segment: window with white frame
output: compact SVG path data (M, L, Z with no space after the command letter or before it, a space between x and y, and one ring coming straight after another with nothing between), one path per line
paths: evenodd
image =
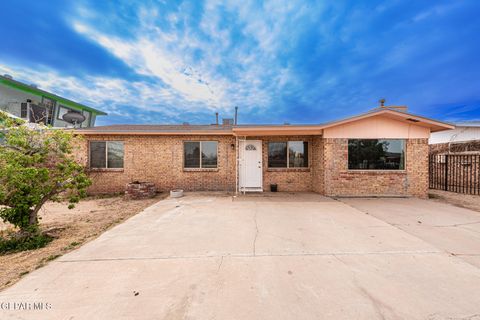
M218 159L217 155L218 143L217 141L184 141L184 168L217 168L217 163Z
M90 141L90 149L89 156L90 168L95 169L118 169L124 167L124 143L121 141Z

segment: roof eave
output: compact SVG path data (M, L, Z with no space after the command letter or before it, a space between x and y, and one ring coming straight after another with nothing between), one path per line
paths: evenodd
M455 129L455 125L448 123L440 121L435 120L421 116L416 115L409 113L396 110L384 109L376 111L365 113L348 118L343 119L326 124L322 126L323 130L329 128L356 121L367 118L384 114L390 114L404 117L406 121L412 121L411 124L421 126L425 126L425 124L430 128L431 132L435 132L453 129ZM415 122L416 119L419 122Z
M134 130L136 131L128 130L107 130L103 131L97 130L74 130L74 134L85 135L121 135L144 136L161 136L184 135L190 136L195 135L213 135L217 136L222 135L233 135L232 131L207 131L203 130L189 131L144 131Z
M61 103L69 107L84 109L93 113L96 115L108 115L105 112L95 109L74 101L61 97L57 95L35 87L33 87L18 81L1 76L0 77L0 83L12 88L19 90L23 92L27 92L39 96L45 96L52 99L56 100Z
M249 127L239 127L233 128L233 133L237 136L251 136L274 135L319 135L323 134L323 130L319 125L305 126L298 125L296 126L287 126L281 127L277 126Z

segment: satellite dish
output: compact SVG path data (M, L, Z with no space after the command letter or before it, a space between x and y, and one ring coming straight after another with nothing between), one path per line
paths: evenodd
M74 125L79 124L85 121L86 119L86 117L81 113L74 111L68 111L67 113L62 116L63 120Z

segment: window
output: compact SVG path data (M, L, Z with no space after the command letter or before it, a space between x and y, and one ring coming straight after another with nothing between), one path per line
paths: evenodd
M189 141L184 143L184 168L217 168L217 151L218 141Z
M308 144L307 142L297 141L289 141L288 143L289 157L289 167L308 167Z
M348 169L359 170L404 170L405 146L404 140L395 140L391 139L387 140L377 139L348 139Z
M123 142L119 141L90 141L90 168L101 169L119 168L123 168L124 164L124 146Z
M42 97L42 102L43 106L47 108L48 112L47 110L47 124L52 125L53 123L54 110L56 102L55 100L46 97Z
M55 107L55 103L56 101L52 99L42 96L42 104L45 106L53 109Z
M302 141L289 141L287 142L269 142L268 147L268 166L271 168L304 168L308 167L308 142Z
M35 123L42 123L48 125L53 125L53 107L48 104L48 105L41 103L41 104L28 101L31 103L24 102L26 103L21 103L20 113L20 117L27 120L28 122Z
M85 121L82 122L81 127L90 127L91 115L91 113L87 111L83 111L83 115L85 116Z

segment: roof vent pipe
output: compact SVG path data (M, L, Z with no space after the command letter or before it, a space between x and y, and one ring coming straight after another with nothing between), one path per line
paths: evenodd
M235 106L235 110L234 123L236 126L238 123L238 106Z
M219 125L219 113L217 112L215 113L216 119L216 125Z

